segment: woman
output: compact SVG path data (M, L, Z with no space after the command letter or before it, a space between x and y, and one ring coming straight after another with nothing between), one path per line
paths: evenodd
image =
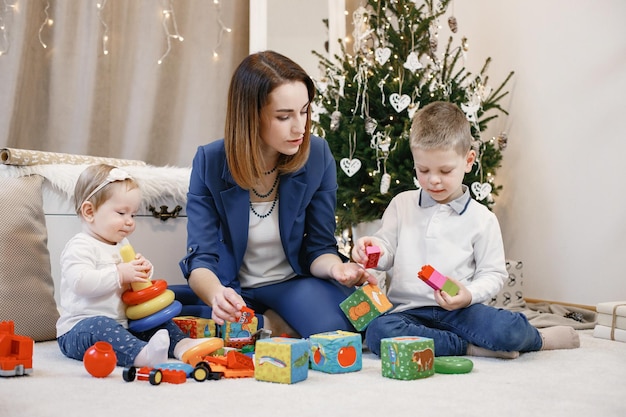
M212 308L212 319L221 324L225 321L237 321L243 306L251 307L259 316L259 326L272 331L274 335L285 334L306 337L319 332L354 329L338 306L353 290L353 286L377 280L358 264L343 262L337 251L335 235L336 173L335 161L325 140L310 135L310 107L315 91L314 83L301 67L288 58L270 50L250 55L244 59L233 74L229 90L224 139L199 147L193 162L187 203L188 229L188 253L181 263L181 268L195 294Z

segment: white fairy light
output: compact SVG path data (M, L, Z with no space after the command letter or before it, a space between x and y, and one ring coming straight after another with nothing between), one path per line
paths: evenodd
M52 18L50 18L48 11L50 7L50 2L46 0L46 4L44 10L44 14L45 16L43 21L39 28L38 34L38 38L40 43L44 49L47 48L47 44L43 41L42 36L42 32L45 26L52 26L54 22Z
M100 22L103 27L102 42L102 49L104 55L108 55L109 51L108 50L108 40L109 40L108 36L109 28L102 16L102 12L108 0L97 0L96 6L98 10L97 12L98 18Z
M216 45L213 50L213 55L214 59L219 59L219 49L223 41L224 33L231 33L232 29L224 24L222 20L221 11L221 5L219 0L212 0L216 10L216 20L219 26L220 30L218 34L218 37Z
M162 11L162 24L164 32L166 36L167 44L167 48L165 52L157 62L159 66L168 55L171 49L171 39L175 39L181 42L185 39L180 35L178 29L176 19L173 6L173 0L169 0L168 7ZM170 25L172 30L170 32Z

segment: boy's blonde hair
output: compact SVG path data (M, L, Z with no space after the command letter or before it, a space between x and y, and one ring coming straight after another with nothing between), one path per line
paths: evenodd
M433 102L418 110L413 119L410 134L410 142L411 150L418 149L426 150L435 149L453 149L460 155L465 155L471 148L474 140L471 134L471 127L464 113L456 104L448 102L438 101Z
M96 164L88 167L81 173L76 183L74 191L75 207L76 213L80 215L82 204L86 201L90 201L95 211L112 196L112 191L109 185L112 183L120 183L126 186L128 190L138 188L137 182L126 173L113 166L105 164ZM110 179L109 175L114 168L126 174L126 178L120 179Z

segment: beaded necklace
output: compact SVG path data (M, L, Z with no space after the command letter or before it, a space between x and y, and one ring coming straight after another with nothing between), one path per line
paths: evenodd
M253 214L258 217L258 218L263 219L271 215L271 214L274 210L276 206L278 198L278 192L277 190L275 197L269 210L269 211L264 214L260 214L254 209L253 204L250 200L250 208Z
M252 189L253 193L258 197L261 198L265 198L271 195L272 193L275 189L277 185L279 180L279 176L277 175L272 186L269 191L265 194L261 194L258 192L253 188Z

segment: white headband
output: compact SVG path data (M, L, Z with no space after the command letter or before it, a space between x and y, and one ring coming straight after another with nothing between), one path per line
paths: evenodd
M87 201L92 197L99 191L107 185L113 182L126 180L132 178L127 172L121 169L117 168L113 168L109 173L104 182L99 185L84 199L83 203Z

